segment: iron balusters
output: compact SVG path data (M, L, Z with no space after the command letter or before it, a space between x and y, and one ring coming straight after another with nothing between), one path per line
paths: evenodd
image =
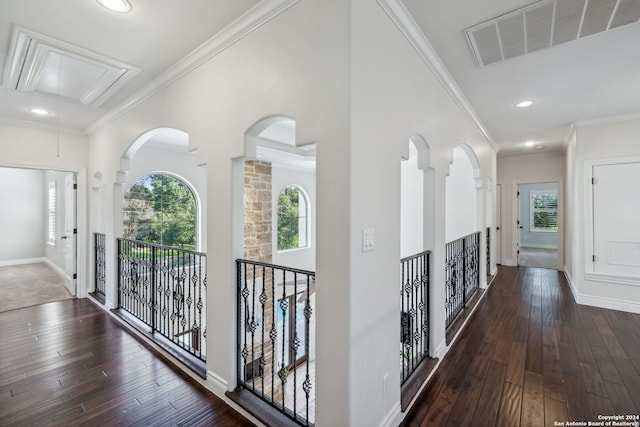
M401 260L401 285L400 289L401 313L401 385L405 382L425 358L429 357L429 300L430 280L429 276L430 270L430 252L426 251Z
M479 252L480 232L479 231L446 244L445 279L445 303L446 327L449 327L468 302L479 287Z
M315 372L314 340L315 308L315 273L264 263L237 259L237 390L244 389L251 392L299 424L309 426L315 422L315 392L314 388Z
M118 308L131 314L151 328L149 332L166 338L172 343L202 361L206 361L206 254L187 250L127 239L118 239Z

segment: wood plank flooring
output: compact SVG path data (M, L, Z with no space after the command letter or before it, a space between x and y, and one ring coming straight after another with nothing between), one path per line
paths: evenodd
M403 421L403 426L554 426L555 422L579 422L598 421L598 415L638 415L640 411L640 315L576 305L562 272L547 269L501 267L498 276L488 291L468 325L444 359L427 386Z
M250 422L229 406L193 380L170 365L162 356L133 337L113 318L86 299L73 299L0 313L0 426L88 426L119 425L252 426Z

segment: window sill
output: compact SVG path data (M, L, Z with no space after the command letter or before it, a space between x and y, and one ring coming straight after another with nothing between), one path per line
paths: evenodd
M276 251L277 254L281 254L293 252L310 249L310 246L306 246L302 247L294 248L289 249L279 250Z

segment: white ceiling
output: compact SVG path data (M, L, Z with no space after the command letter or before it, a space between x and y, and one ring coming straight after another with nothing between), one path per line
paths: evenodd
M501 156L529 152L533 148L524 148L524 142L534 140L546 150L561 149L572 123L640 112L640 24L636 23L480 67L476 63L465 34L466 29L531 4L531 0L402 0L499 147ZM110 111L147 85L203 43L257 4L261 0L130 0L134 9L125 15L109 12L92 0L1 0L0 5L0 71L4 74L11 46L11 35L15 25L106 58L140 70L129 82L97 103L85 103L66 97L58 98L45 91L21 91L4 87L0 88L0 121L37 123L84 131ZM40 106L55 113L44 117L33 116L27 109ZM534 105L526 109L515 109L514 104L524 98L535 99ZM68 86L66 81L63 93L82 93L83 88ZM57 89L44 79L37 88L49 87L49 93Z
M530 152L536 148L524 148L524 142L534 140L546 150L561 149L572 123L640 112L640 24L636 23L481 67L476 64L465 34L466 29L536 2L529 0L402 0L465 95L500 148L500 156ZM530 108L516 109L514 104L523 99L532 99L536 102Z
M186 1L164 0L129 0L133 7L131 12L123 14L108 11L93 0L1 0L0 5L0 72L6 75L5 67L11 47L11 36L15 25L42 34L48 38L140 69L140 73L99 106L90 105L65 97L60 98L40 91L23 92L4 87L0 88L0 120L7 121L37 122L77 130L84 130L97 120L157 77L259 2L259 0L192 0ZM27 110L33 107L41 107L55 113L45 117L36 117ZM63 79L61 93L77 93L82 91L82 87L72 87ZM57 92L55 83L49 92Z

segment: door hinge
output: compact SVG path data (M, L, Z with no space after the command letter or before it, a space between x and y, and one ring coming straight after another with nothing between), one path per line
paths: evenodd
M73 279L77 279L77 275L75 272L73 275Z
M520 195L520 193L518 190L517 192L517 197L521 196Z
M592 185L595 185L597 182L597 178L593 177L592 177L591 181Z
M73 184L73 189L76 190L78 189L76 188L78 188L76 183Z
M74 228L73 230L73 234L76 235L77 233L77 228Z
M596 262L596 255L592 255L592 261L595 262Z

